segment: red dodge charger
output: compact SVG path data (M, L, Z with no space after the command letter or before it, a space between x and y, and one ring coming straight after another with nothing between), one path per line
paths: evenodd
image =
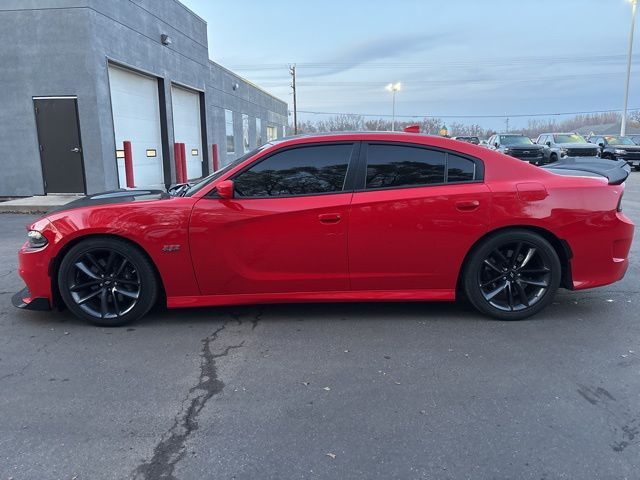
M547 170L484 148L454 140L417 134L384 132L301 136L268 143L195 184L178 186L169 193L146 190L115 191L79 199L29 225L27 239L19 254L19 272L28 287L15 295L12 303L27 310L66 306L76 315L98 325L117 326L142 317L159 300L170 308L282 302L388 301L451 301L462 294L480 311L499 319L518 320L537 313L550 303L559 287L578 290L609 284L625 276L634 225L620 210L625 176L577 166Z

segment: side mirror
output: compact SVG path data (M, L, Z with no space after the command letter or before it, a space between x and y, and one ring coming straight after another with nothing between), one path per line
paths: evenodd
M216 185L216 191L219 198L224 199L232 199L234 196L234 182L231 180L224 180Z
M549 141L547 141L546 144L548 147L551 147L551 142Z
M604 147L604 143L599 143L599 145L598 143L599 147L603 148Z
M494 147L497 148L499 148L499 144L496 142L495 144L494 142Z

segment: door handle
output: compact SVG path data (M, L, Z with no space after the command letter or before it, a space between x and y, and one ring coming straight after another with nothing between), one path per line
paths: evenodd
M70 150L70 151L74 153L80 153L81 151L81 149L77 147L75 147Z
M322 214L318 215L318 218L321 223L329 224L333 224L338 223L341 219L341 215L338 213L329 213L327 214Z
M459 201L455 203L456 208L460 211L471 211L475 210L480 206L480 202L476 200L469 200L465 201Z

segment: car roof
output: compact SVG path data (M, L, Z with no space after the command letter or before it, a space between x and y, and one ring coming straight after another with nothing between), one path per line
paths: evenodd
M399 138L410 136L418 135L422 137L446 138L438 135L434 135L422 133L407 132L399 131L334 131L331 132L307 133L287 136L273 141L273 143L283 141L297 139L305 139L324 138L333 136L358 137L395 136Z

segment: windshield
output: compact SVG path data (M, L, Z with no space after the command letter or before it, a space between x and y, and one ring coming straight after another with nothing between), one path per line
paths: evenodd
M272 143L266 143L242 156L223 167L212 174L202 179L197 183L191 186L183 196L190 196L197 192L210 183L221 176L229 170L272 145Z
M629 137L613 136L605 136L606 141L610 144L617 145L635 145L635 144Z
M529 137L523 136L514 136L510 135L508 136L500 136L500 143L503 145L532 145L533 143Z
M577 134L560 134L558 135L554 135L555 143L559 144L568 143L588 143L583 137Z

